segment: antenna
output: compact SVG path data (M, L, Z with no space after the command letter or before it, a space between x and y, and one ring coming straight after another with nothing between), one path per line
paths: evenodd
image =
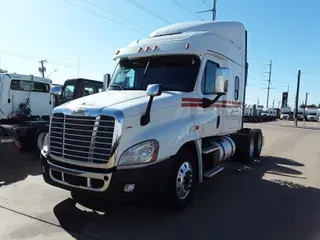
M199 13L210 12L214 13L212 15L212 21L215 21L216 19L216 4L217 0L212 0L212 8L213 9L207 10L196 12L197 14Z

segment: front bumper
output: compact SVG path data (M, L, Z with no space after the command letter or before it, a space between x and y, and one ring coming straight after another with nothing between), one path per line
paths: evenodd
M43 178L45 182L56 187L71 191L76 191L96 197L102 198L106 200L126 201L132 201L144 199L151 197L157 197L163 195L166 188L173 159L171 158L149 166L122 170L115 168L106 170L85 168L67 164L50 159L42 154L40 155ZM134 185L134 189L130 192L124 190L126 185L129 184Z

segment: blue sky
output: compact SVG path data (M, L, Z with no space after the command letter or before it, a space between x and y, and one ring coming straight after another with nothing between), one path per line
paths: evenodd
M99 9L81 0L55 0L0 0L1 18L0 59L0 67L13 72L38 75L39 59L47 59L47 75L56 70L50 77L56 83L61 83L66 79L76 77L78 73L77 68L79 61L79 76L88 78L102 80L103 73L112 73L115 64L111 58L117 49L127 45L134 40L146 37L151 31L172 23L197 20L201 17L205 20L211 19L211 13L197 14L192 13L210 8L212 0L85 0L106 10ZM249 44L248 49L249 73L247 99L247 103L256 103L258 96L262 105L266 105L266 90L267 82L262 82L269 76L265 73L268 69L269 60L273 60L272 75L272 88L270 95L269 106L275 98L275 107L281 98L281 94L290 84L289 104L293 105L296 91L296 77L299 68L302 72L301 79L300 102L304 99L305 93L309 92L309 103L320 103L320 33L319 28L320 16L318 12L320 8L320 1L316 0L301 1L295 0L271 0L267 1L257 0L217 0L217 20L234 20L244 22L248 31ZM147 10L151 10L151 14L134 6L132 2L139 3ZM88 10L87 11L70 4L70 2Z

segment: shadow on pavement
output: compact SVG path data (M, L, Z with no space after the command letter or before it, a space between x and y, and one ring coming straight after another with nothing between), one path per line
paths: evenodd
M225 163L226 170L220 174L205 182L197 187L196 197L190 207L179 213L171 213L153 205L123 205L106 202L102 203L87 200L83 195L83 202L90 202L89 207L105 211L100 213L80 207L70 198L59 203L54 209L54 213L63 228L76 238L75 232L97 239L185 239L265 239L290 239L313 240L320 239L320 193L319 189L308 187L292 182L297 177L302 174L298 169L303 167L303 164L287 159L269 156L264 156L251 165L246 166L235 162ZM279 175L270 175L277 180L266 180L262 178L268 171L286 175L286 177L279 179Z
M34 153L21 152L15 149L10 144L6 144L0 147L0 187L14 183L26 179L30 175L41 175L41 170L40 166L39 159Z

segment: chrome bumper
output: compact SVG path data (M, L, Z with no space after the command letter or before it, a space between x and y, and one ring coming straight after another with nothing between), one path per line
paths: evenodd
M113 173L98 173L83 171L71 169L59 166L55 164L54 164L48 160L49 170L49 174L51 179L56 182L67 186L96 192L102 192L106 190L109 186L111 180L112 174ZM66 174L74 176L81 177L86 179L86 186L74 185L66 181L65 176ZM99 188L94 188L91 183L93 179L95 179L103 181L103 186ZM59 173L61 173L61 180L54 177L53 171L55 171Z

